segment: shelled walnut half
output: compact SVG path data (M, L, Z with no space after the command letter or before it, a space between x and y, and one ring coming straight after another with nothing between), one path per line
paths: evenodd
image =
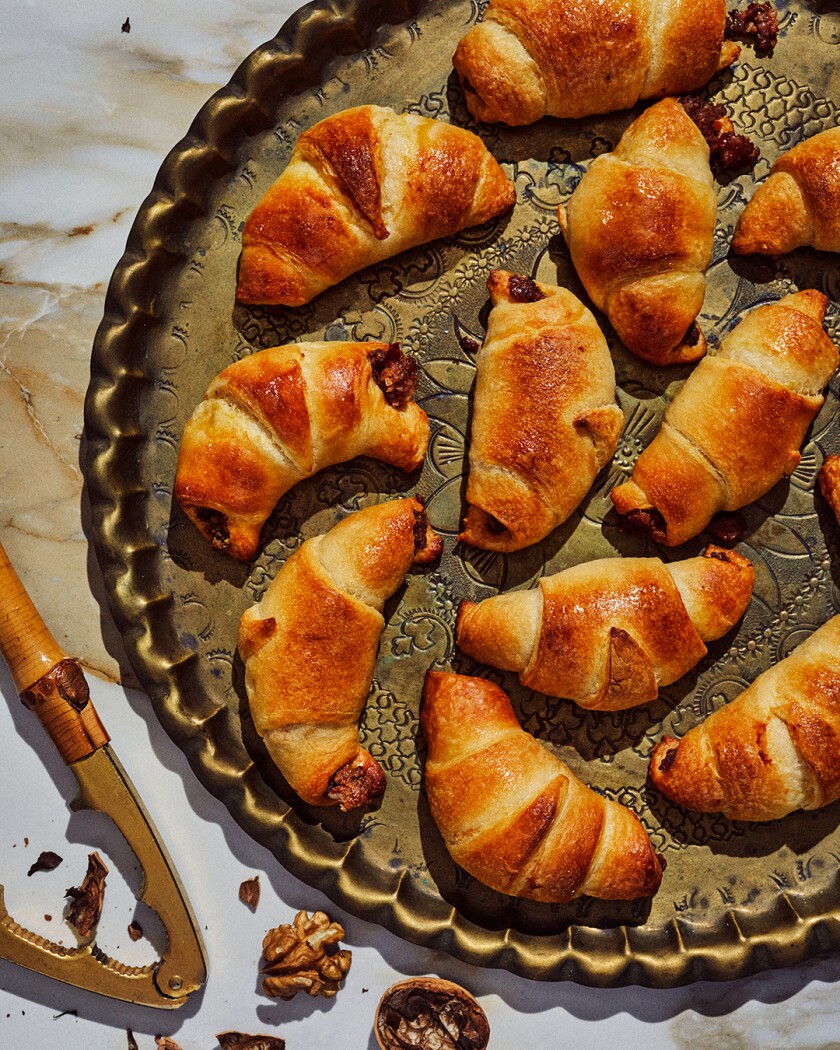
M304 911L299 911L290 925L286 924L268 931L263 941L263 990L267 996L289 1000L301 990L312 996L332 997L336 995L341 981L347 976L351 963L352 953L346 949L328 952L346 933L341 925L331 921L325 913L316 910L311 917Z
M393 984L383 995L378 1007L375 1022L375 1036L381 1050L406 1050L411 1047L420 1050L485 1050L489 1041L490 1029L486 1014L473 996L458 984L437 978L413 978Z

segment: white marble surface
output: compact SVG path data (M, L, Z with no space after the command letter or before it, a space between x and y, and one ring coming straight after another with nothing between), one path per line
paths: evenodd
M294 8L288 0L181 0L128 0L121 8L105 0L1 0L3 85L0 100L0 536L67 651L84 653L101 676L116 676L116 664L103 647L96 579L81 524L81 480L77 449L90 347L101 312L105 286L159 165L207 97L226 80L251 49L271 36ZM378 995L401 975L436 974L460 981L478 995L492 1023L492 1049L620 1046L624 1048L814 1048L838 1045L840 958L721 985L701 984L668 992L633 989L597 991L569 984L539 984L501 972L479 970L412 945L349 915L287 873L268 852L248 838L194 777L182 753L166 738L142 692L94 682L94 698L123 760L171 848L205 933L211 969L207 988L176 1014L131 1007L69 988L0 961L0 1047L35 1048L58 1042L67 1050L126 1048L130 1028L141 1050L152 1050L156 1033L170 1034L184 1050L215 1047L215 1033L229 1029L280 1034L290 1048L338 1046L359 1050L373 1047L371 1024ZM20 705L4 669L0 674L0 738L7 742L7 760L0 765L0 877L10 911L19 921L55 940L70 935L60 919L64 890L81 879L89 850L99 848L113 868L99 941L123 962L149 961L152 944L127 938L137 872L107 822L91 814L70 815L73 779L51 751L33 717ZM263 933L303 908L322 907L344 924L355 961L337 999L272 1002L258 993L257 967ZM237 897L240 881L259 872L263 896L254 914ZM26 878L26 869L45 848L65 857L57 871ZM67 578L88 581L83 593L67 593ZM148 933L153 921L139 916Z

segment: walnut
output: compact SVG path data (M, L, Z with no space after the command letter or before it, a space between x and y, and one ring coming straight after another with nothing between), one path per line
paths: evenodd
M375 1035L381 1050L406 1050L411 1047L420 1050L485 1050L489 1042L490 1028L486 1015L476 999L459 985L438 978L414 978L399 982L388 989L380 1000L375 1021Z
M306 911L298 911L292 925L283 925L268 931L263 941L263 956L266 963L261 972L266 975L263 981L263 989L266 995L289 1000L302 989L312 996L332 997L336 995L340 983L349 971L352 954L349 950L339 950L328 954L326 949L336 944L346 933L341 925L332 922L325 913L316 910L310 918Z
M250 1035L233 1031L218 1034L217 1039L222 1050L285 1050L285 1042L282 1038L266 1035Z

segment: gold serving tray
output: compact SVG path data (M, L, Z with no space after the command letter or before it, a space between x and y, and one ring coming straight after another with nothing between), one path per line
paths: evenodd
M410 939L479 965L503 967L536 979L571 979L601 987L637 983L665 987L700 979L729 979L765 968L790 965L840 945L840 806L760 826L685 813L646 783L650 749L665 731L678 736L787 653L840 607L838 530L813 485L825 453L840 451L836 376L794 476L744 512L748 528L738 547L757 565L756 593L743 623L654 703L616 714L591 713L521 688L515 677L481 668L453 653L457 603L532 584L541 576L592 558L658 554L669 560L699 553L709 536L669 551L619 530L608 495L656 431L662 411L690 369L656 369L626 354L604 322L613 352L626 427L614 459L578 512L538 546L506 557L463 548L455 540L464 506L465 449L475 353L487 317L486 277L494 266L524 272L583 294L559 234L556 212L593 156L611 149L639 110L579 121L546 120L526 129L475 128L515 181L518 200L512 216L403 254L349 279L299 310L235 307L234 290L243 221L286 162L300 131L348 105L379 103L472 127L450 65L453 49L480 9L468 0L320 1L301 10L201 109L187 137L172 150L138 216L112 280L94 350L86 413L87 483L93 509L93 537L111 601L134 667L160 719L207 788L224 801L237 821L298 877L322 889L346 910ZM294 797L266 754L249 718L236 639L239 616L263 591L291 550L363 505L414 491L425 495L432 523L447 539L440 566L413 574L388 607L376 676L362 726L363 741L388 772L388 787L381 808L361 816L306 808ZM253 349L304 338L398 340L423 366L418 398L433 422L428 461L416 478L364 459L322 472L284 497L266 528L264 551L252 566L241 566L212 551L171 500L177 450L184 423L215 373ZM509 691L525 728L554 748L593 787L636 811L668 865L653 902L578 902L555 907L513 899L486 889L453 864L430 817L422 786L424 747L417 720L423 677L430 665L489 675ZM758 179L783 149L837 121L840 18L835 6L781 1L781 37L775 56L761 59L746 47L738 64L706 91L761 148ZM702 326L714 343L747 308L803 286L823 289L832 300L826 327L838 339L839 258L804 250L776 262L728 258L728 242L754 180L748 175L718 182L719 216Z

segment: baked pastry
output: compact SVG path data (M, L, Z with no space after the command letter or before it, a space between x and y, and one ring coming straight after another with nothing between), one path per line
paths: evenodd
M477 678L439 672L427 673L421 712L421 725L429 749L424 783L431 813L453 860L482 883L505 894L553 903L565 903L584 894L605 899L632 899L653 896L661 881L662 866L641 823L629 809L592 791L556 756L520 727L507 695L496 684Z
M701 361L667 408L660 431L638 458L629 481L614 488L610 496L618 512L668 546L680 545L702 531L718 511L734 511L754 501L795 470L801 459L799 449L824 398L821 393L838 364L838 351L821 327L828 299L821 293L810 288L750 311L722 342L718 353Z
M398 344L335 342L288 344L260 351L225 368L213 381L185 427L179 451L174 493L184 511L216 548L239 560L250 560L258 550L260 531L278 501L294 484L328 466L363 455L382 460L410 473L422 464L430 436L427 415L412 401L418 377L415 361L403 354Z
M611 459L623 426L623 414L615 402L615 372L607 344L591 312L570 292L561 288L539 284L526 277L495 269L487 282L493 306L489 317L486 337L476 359L477 375L473 400L466 499L469 505L460 539L477 547L499 551L515 551L543 539L556 525L566 520L583 499L600 469Z
M300 136L286 168L249 215L242 232L242 251L236 295L240 302L299 306L356 271L408 249L485 222L513 207L515 188L479 138L460 127L412 114L399 115L387 108L369 105L344 110L314 125Z
M707 269L712 257L716 212L716 201L708 143L678 100L667 98L650 107L626 129L614 151L597 157L586 171L567 204L559 207L558 216L576 271L594 304L607 315L620 339L632 353L659 366L701 359L707 343L695 320L704 302Z
M470 112L479 121L523 125L547 116L574 118L630 108L642 99L687 93L705 85L714 74L734 62L741 48L724 38L726 22L726 0L695 0L691 3L648 0L491 0L481 21L461 39L453 59Z
M774 164L768 178L759 186L738 219L731 244L732 251L739 255L758 254L776 257L804 246L810 246L823 251L840 252L840 128L831 128L806 139L781 156Z
M315 806L339 805L344 811L374 801L385 791L385 777L377 763L359 743L358 722L372 682L379 640L384 627L382 612L385 601L397 590L412 564L428 564L439 556L443 543L429 527L422 502L413 498L385 502L351 514L327 533L306 541L285 563L259 602L242 614L237 648L245 664L245 684L254 725L279 769L303 801Z
M722 637L743 616L751 597L755 574L751 561L737 552L711 546L701 556L664 565L658 558L610 558L588 562L540 579L537 588L496 595L476 604L462 601L458 615L455 642L465 655L500 669L517 672L523 685L548 695L569 699L590 710L621 710L653 700L660 689L686 674L707 652L705 643Z
M840 616L834 616L785 658L765 671L739 697L717 710L678 740L664 736L651 754L650 773L654 784L667 796L686 808L702 812L721 812L732 819L755 821L776 820L798 809L818 809L840 797Z
M818 473L818 482L820 491L834 514L836 520L840 525L840 455L828 455Z

